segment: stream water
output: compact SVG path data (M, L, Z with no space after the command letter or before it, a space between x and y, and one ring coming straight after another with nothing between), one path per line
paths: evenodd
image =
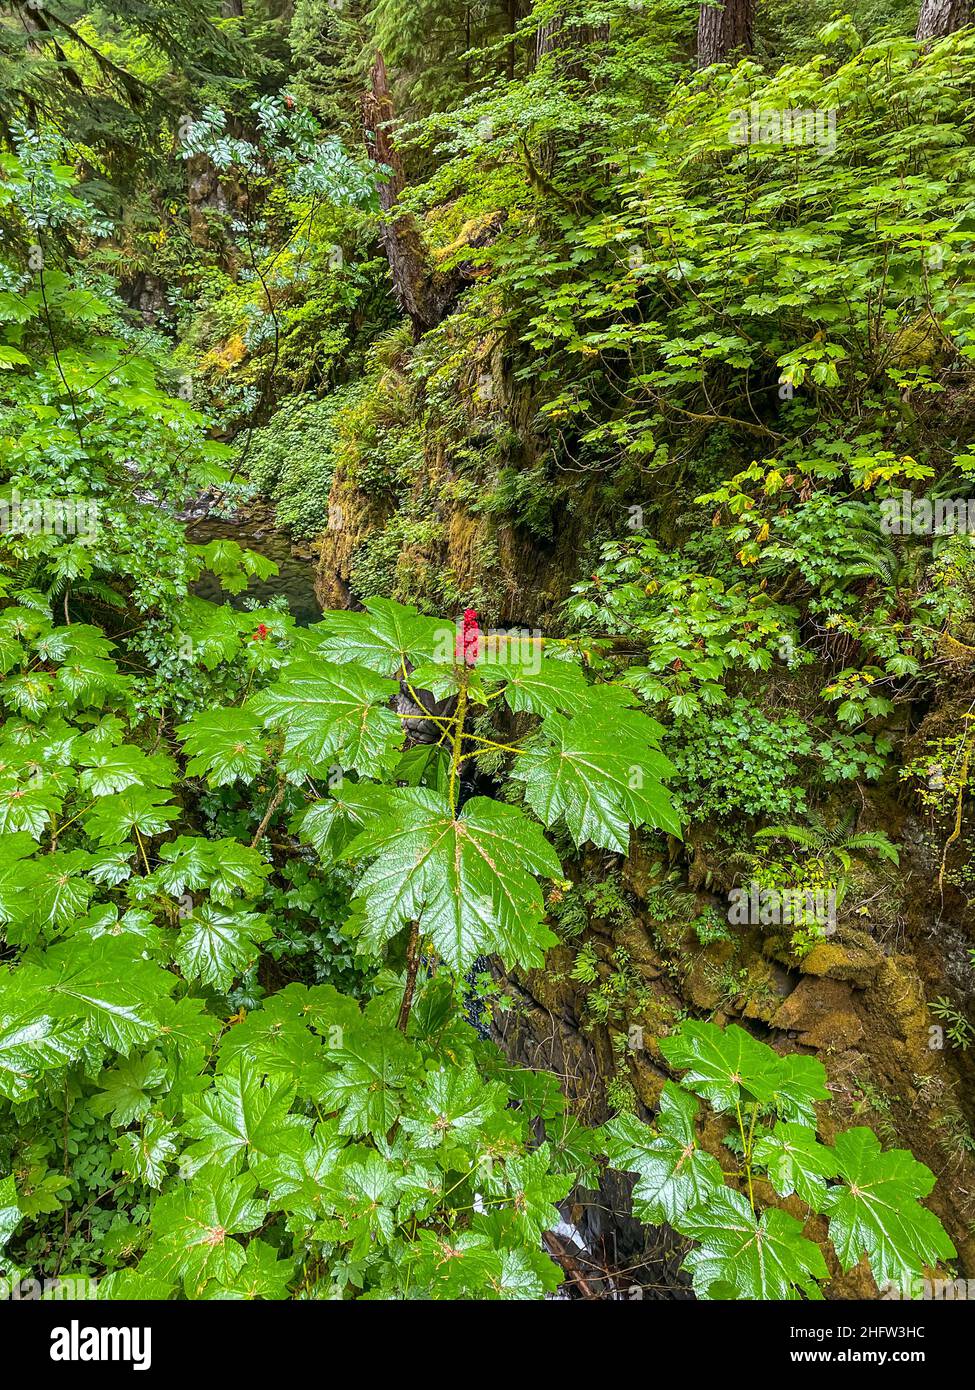
M306 626L318 621L323 613L314 590L314 560L309 553L295 552L287 535L262 516L242 516L229 520L208 517L194 525L188 536L194 543L205 544L216 539L234 540L244 548L256 551L277 564L279 573L266 581L251 579L246 591L234 596L223 589L215 576L205 573L193 587L196 595L215 603L228 603L242 611L253 598L263 605L282 593L287 599L292 613L299 625Z

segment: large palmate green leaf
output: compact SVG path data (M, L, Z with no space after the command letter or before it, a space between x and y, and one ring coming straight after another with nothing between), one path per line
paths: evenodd
M580 667L571 663L543 658L534 662L520 662L516 660L502 660L496 667L497 675L506 681L504 698L512 710L548 716L560 712L572 713L584 707L590 688Z
M12 1176L8 1176L0 1180L0 1256L4 1251L11 1237L23 1218L18 1204L14 1180Z
M195 1141L184 1156L200 1167L212 1162L233 1167L240 1156L261 1155L267 1157L294 1147L295 1131L310 1129L311 1121L289 1113L295 1094L294 1082L279 1077L265 1083L257 1072L239 1057L201 1096L186 1101L184 1132Z
M206 902L183 919L174 954L177 963L185 976L225 991L256 955L257 944L271 935L271 928L265 918L257 914L219 908Z
M836 1174L837 1161L833 1151L820 1143L813 1130L801 1124L779 1121L771 1133L760 1133L753 1148L753 1163L765 1169L777 1193L782 1196L797 1195L813 1209L820 1212L827 1189L825 1180Z
M224 904L230 903L236 896L254 897L259 895L270 869L258 850L229 838L212 840L191 836L181 836L161 847L159 853L160 862L154 873L146 878L145 883L175 896L207 889L214 901Z
M402 721L386 706L399 689L398 684L360 667L308 661L287 666L279 681L254 698L248 706L266 725L280 729L284 737L283 765L289 770L308 771L333 763L370 777L380 777L396 765L404 737Z
M67 940L48 950L43 957L40 975L47 983L52 1003L64 1017L82 1020L94 1035L120 1052L126 1053L157 1035L156 1007L175 987L177 977L152 962L142 959L123 937L104 936L97 939L82 953L74 940Z
M84 767L79 779L80 788L95 797L110 796L134 786L170 787L175 779L177 769L171 759L162 754L148 755L133 745L111 748L97 748L82 756L81 761Z
M50 783L41 779L22 779L13 771L0 772L0 836L22 832L30 834L34 840L40 840L53 815L60 809L62 798Z
M164 789L151 789L141 786L129 787L114 795L100 798L84 815L84 825L89 834L104 846L115 846L124 843L137 833L143 836L150 837L164 832L180 813L176 806L166 804L170 798Z
M861 1127L837 1135L834 1147L837 1169L844 1182L828 1189L822 1209L829 1215L829 1234L844 1269L851 1269L866 1255L877 1284L901 1283L957 1253L937 1217L918 1202L934 1188L934 1174L905 1150L883 1151L876 1135L869 1128Z
M40 974L21 967L15 975L0 972L0 1094L12 1099L18 1099L30 1094L42 1072L62 1066L79 1054L84 1043L84 1029L80 1023L58 1016L52 1006L54 1002L47 988L47 980Z
M91 1099L92 1108L99 1114L110 1114L117 1126L124 1127L147 1115L153 1104L152 1093L165 1082L166 1070L158 1053L149 1052L141 1056L137 1055L122 1059L106 1070L100 1079L100 1091Z
M117 1137L117 1148L120 1165L124 1173L132 1175L152 1188L159 1189L166 1175L166 1166L177 1154L177 1130L161 1116L153 1115L146 1118L140 1130L127 1132Z
M205 775L209 785L215 787L231 784L237 780L250 781L260 770L265 758L265 735L260 717L250 709L230 708L211 711L200 711L176 730L190 758L186 771L192 776Z
M814 1120L814 1102L828 1099L824 1069L817 1059L793 1054L781 1057L738 1025L731 1025L723 1029L708 1022L688 1021L673 1035L661 1041L661 1050L670 1065L687 1072L681 1083L706 1099L719 1111L732 1109L739 1104L751 1102L775 1106L783 1118L791 1120Z
M569 718L557 713L548 716L542 724L541 735L519 759L510 775L525 785L525 801L547 826L563 820L577 846L587 842L626 854L629 846L630 827L644 824L680 835L680 822L661 779L673 773L673 767L658 749L654 721L630 711L626 721L608 724L587 714ZM640 733L641 719L647 728Z
M198 1297L208 1279L214 1279L229 1285L246 1261L244 1247L231 1237L250 1233L260 1226L266 1211L265 1203L255 1200L256 1181L248 1174L234 1176L230 1171L213 1166L197 1172L191 1184L180 1184L157 1200L152 1212L152 1240L141 1268L150 1277L170 1281L182 1279L188 1298Z
M442 661L452 657L455 638L455 626L444 620L423 616L413 607L384 598L366 599L364 612L332 611L326 615L321 626L326 635L321 645L322 654L327 660L342 664L355 663L383 676L394 676L403 671L408 658L413 665L438 655Z
M346 1034L343 1047L332 1051L333 1068L326 1074L318 1100L321 1106L338 1112L338 1124L343 1133L355 1135L372 1134L385 1135L402 1112L402 1091L417 1066L417 1057L401 1034L393 1029L372 1030L363 1025Z
M820 1296L815 1280L828 1278L828 1270L821 1249L803 1235L802 1223L779 1209L769 1209L757 1217L742 1194L723 1187L711 1200L706 1209L686 1213L681 1222L681 1233L701 1242L685 1259L683 1267L692 1274L695 1290L699 1298L708 1299L714 1286L732 1287L736 1298L773 1301Z
M620 1115L605 1126L603 1132L607 1136L606 1153L611 1164L620 1171L634 1172L639 1176L633 1194L634 1213L647 1222L677 1224L687 1211L704 1205L723 1185L722 1168L715 1158L701 1149L694 1129L699 1107L695 1098L668 1081L661 1094L656 1136L632 1115Z
M539 830L518 808L480 797L471 798L455 816L445 797L424 788L405 788L390 792L383 815L361 832L344 851L344 859L373 859L358 882L357 899L363 909L363 938L375 948L413 919L447 965L460 972L482 954L497 952L503 959L529 967L541 965L545 949L556 939L542 921L543 899L535 875L561 878L561 864Z
M489 1113L503 1106L503 1088L497 1084L485 1084L475 1067L445 1068L429 1074L420 1093L409 1098L408 1109L402 1120L403 1129L414 1136L413 1143L420 1149L437 1148L453 1142L467 1140L481 1132Z

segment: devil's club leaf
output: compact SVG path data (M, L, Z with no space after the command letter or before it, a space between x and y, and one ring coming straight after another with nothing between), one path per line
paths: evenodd
M348 845L343 857L354 860L376 856L360 879L356 897L364 910L364 937L374 946L386 941L408 922L416 920L443 960L454 970L464 971L479 955L496 952L505 960L529 967L542 965L544 949L556 940L542 921L543 898L534 875L561 878L561 864L541 833L517 808L478 796L469 801L455 817L444 797L423 788L408 788L390 793L385 814Z
M460 1069L453 1067L433 1072L427 1077L422 1092L409 1100L410 1113L403 1116L402 1125L405 1131L414 1135L414 1142L418 1148L436 1148L455 1140L463 1140L477 1133L491 1113L503 1106L502 1089L499 1085L486 1085L474 1067Z
M866 1255L878 1285L898 1283L957 1254L938 1218L918 1202L932 1191L935 1176L906 1150L883 1151L875 1133L862 1126L838 1135L834 1147L837 1169L844 1182L827 1190L823 1209L830 1217L829 1234L844 1269L850 1270Z
M656 746L656 724L647 718L642 736L639 721L645 717L627 711L626 722L608 723L583 715L571 719L555 713L544 720L540 739L518 760L511 777L525 784L525 801L548 827L562 818L577 846L589 841L598 846L624 853L628 851L630 826L648 825L680 835L680 822L661 779L673 773L673 768Z
M719 1111L729 1110L742 1103L774 1104L787 1119L814 1118L813 1101L828 1099L823 1066L816 1059L791 1055L782 1057L735 1024L723 1029L711 1023L690 1021L683 1024L677 1033L661 1041L661 1050L671 1066L686 1071L682 1084L707 1100Z
M175 777L175 768L171 760L163 754L147 755L136 746L126 745L118 748L99 749L81 758L87 769L80 774L79 784L82 790L95 797L110 796L134 786L147 785L158 787L170 787Z
M416 1063L416 1057L401 1034L389 1028L376 1033L363 1030L352 1032L345 1040L345 1046L330 1054L338 1066L326 1076L318 1101L327 1108L339 1111L339 1125L343 1132L355 1135L369 1133L384 1135L400 1115L402 1108L402 1092Z
M0 1180L0 1255L3 1252L10 1238L20 1223L22 1216L18 1205L14 1181L12 1175Z
M95 940L82 954L74 941L67 941L49 950L43 958L43 976L47 981L53 1006L64 1016L83 1020L94 1034L108 1045L123 1053L155 1036L158 1029L156 1007L176 985L175 975L135 955L125 939L107 936Z
M139 1132L128 1132L118 1136L117 1147L122 1171L138 1178L152 1188L159 1189L166 1175L166 1164L174 1158L177 1151L177 1132L162 1116L148 1116Z
M251 710L267 725L281 728L284 735L283 765L290 770L306 770L333 762L369 777L380 777L396 765L404 737L402 723L387 705L400 686L360 667L307 661L287 667L280 680L249 702Z
M546 715L577 710L587 697L588 688L584 675L578 666L566 662L543 659L533 663L520 663L516 661L503 661L494 668L486 667L507 681L504 698L513 711Z
M187 765L187 772L192 776L205 775L209 785L215 787L230 784L239 779L247 781L255 777L260 770L265 757L264 734L261 721L253 711L248 709L231 708L197 713L176 731L191 759Z
M60 1066L77 1055L83 1044L83 1030L77 1022L54 1016L46 980L39 972L28 975L22 966L15 977L0 973L0 1094L12 1099L18 1099L30 1093L33 1081L43 1071Z
M218 989L226 990L256 954L256 944L271 935L271 928L261 915L219 909L207 903L184 918L174 953L177 964L188 978L197 979Z
M776 1192L783 1197L795 1193L814 1210L821 1211L826 1189L825 1179L834 1176L837 1170L836 1160L833 1152L818 1141L814 1131L804 1125L779 1121L771 1133L759 1134L754 1145L753 1160L756 1165L765 1168Z
M420 615L416 609L385 598L374 598L366 600L364 612L332 611L325 616L322 626L326 634L320 648L325 659L341 664L354 663L387 677L400 674L408 657L415 666L420 660L439 656L441 660L450 660L454 651L455 627L445 621Z
M210 1162L233 1166L238 1156L255 1154L268 1156L292 1147L295 1131L310 1127L310 1121L288 1114L296 1091L293 1083L279 1077L262 1084L261 1078L245 1060L239 1058L215 1082L212 1088L198 1098L186 1101L185 1133L198 1141L187 1151L190 1161L203 1166Z
M661 1094L656 1136L632 1115L620 1115L605 1126L607 1158L620 1171L636 1172L638 1179L633 1195L634 1214L652 1224L676 1223L688 1210L703 1206L723 1185L722 1170L717 1160L699 1147L695 1132L698 1104L694 1098L671 1083L666 1083Z
M252 1232L262 1223L266 1206L253 1198L256 1183L250 1175L235 1176L223 1169L210 1167L195 1175L192 1184L182 1184L160 1198L153 1209L151 1242L141 1269L152 1277L170 1280L182 1278L188 1297L198 1297L208 1278L229 1286L245 1261L244 1248L231 1236Z
M201 837L182 836L162 846L159 852L160 864L147 881L155 888L160 887L174 896L207 888L215 901L227 904L237 895L254 898L259 895L270 869L257 850L232 839L206 840Z
M252 1239L248 1244L244 1263L235 1276L232 1287L224 1285L209 1285L203 1296L208 1299L282 1300L288 1297L288 1284L294 1272L294 1260L279 1258L278 1250L259 1239Z
M829 1277L821 1249L803 1235L802 1223L779 1209L769 1209L758 1218L741 1194L725 1187L714 1195L706 1210L688 1212L678 1225L681 1233L701 1242L686 1258L683 1267L691 1273L698 1298L709 1299L712 1285L732 1286L738 1299L776 1301L796 1299L803 1293L811 1297L819 1296L815 1280Z
M127 788L116 795L100 798L83 818L87 832L105 846L119 845L130 839L134 832L150 837L165 831L171 821L179 817L178 807L165 804L168 799L167 791L159 789L153 790L141 786Z

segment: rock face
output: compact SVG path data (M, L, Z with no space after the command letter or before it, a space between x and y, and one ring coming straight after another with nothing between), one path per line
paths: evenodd
M945 1224L959 1252L958 1271L970 1278L975 1272L971 1193L975 1175L970 1135L973 1092L969 1053L940 1041L927 1003L948 987L946 958L927 949L937 911L930 894L915 900L909 920L894 941L880 941L841 925L836 936L787 969L768 954L781 948L754 929L739 929L735 939L702 947L691 930L655 917L648 907L647 855L637 843L620 868L634 900L634 915L624 922L593 921L586 939L594 944L598 979L587 987L570 979L576 951L564 945L551 953L545 970L505 979L516 1008L500 1022L496 1036L513 1061L555 1073L586 1123L603 1122L626 1093L640 1118L650 1119L668 1072L657 1041L684 1012L750 1027L779 1050L815 1053L825 1065L833 1100L818 1107L820 1131L828 1142L842 1129L865 1123L877 1131L886 1147L907 1147L940 1178L929 1202ZM633 1265L646 1261L639 1276L683 1297L673 1233L635 1229L618 1190L613 1193L613 1228ZM871 1278L860 1270L843 1276L837 1267L830 1290L835 1297L877 1297ZM592 993L609 993L618 1004L608 1021L592 1006ZM620 974L619 959L626 959L627 990L606 991L605 985Z
M695 906L690 917L667 913L659 891L659 850L635 837L627 857L601 856L595 874L619 882L621 908L602 918L589 908L586 927L550 953L545 970L504 978L514 1009L496 1021L497 1039L513 1062L557 1075L575 1113L584 1123L598 1124L622 1106L649 1120L668 1074L658 1043L686 1015L739 1023L781 1050L815 1053L826 1067L832 1100L818 1107L823 1137L863 1123L874 1128L886 1145L908 1147L939 1179L930 1201L958 1249L958 1274L975 1277L975 1053L940 1029L928 1006L940 997L969 997L975 984L965 900L957 890L938 888L940 844L933 851L930 832L909 807L891 799L875 810L873 824L887 828L901 846L901 865L878 882L876 920L841 913L836 931L798 960L782 930L736 926L704 945L688 922L707 908L725 910L712 869L699 845L670 846L668 871ZM548 535L531 529L511 511L486 511L470 485L469 458L431 427L413 482L396 496L370 493L340 464L333 481L330 509L342 522L323 537L317 589L325 606L349 606L361 598L352 582L358 555L379 536L392 538L399 598L443 612L445 592L477 607L485 624L555 627L559 603L579 577L580 556L600 519L597 491L580 482L569 503L557 498ZM627 1182L613 1177L588 1206L583 1193L569 1217L582 1230L597 1267L629 1268L647 1296L687 1297L679 1268L683 1247L671 1231L645 1231L629 1215ZM531 431L532 404L507 385L499 355L485 357L491 385L479 398L472 384L467 448L496 413L506 422L519 471L545 466ZM868 1275L835 1271L830 1293L839 1297L877 1296ZM574 965L585 947L596 977L583 984ZM433 523L418 531L399 524L421 514Z

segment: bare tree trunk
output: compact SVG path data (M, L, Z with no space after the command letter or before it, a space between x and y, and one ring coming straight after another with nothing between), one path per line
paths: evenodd
M918 43L944 37L971 23L972 17L972 9L971 0L923 0L916 35Z
M462 286L462 276L458 273L442 274L432 267L416 220L411 214L401 213L386 220L381 231L381 237L390 267L395 292L401 307L411 320L417 338L440 323L453 305ZM380 204L386 214L392 213L405 185L404 170L390 129L395 114L383 54L377 53L371 76L371 90L364 95L362 105L367 152L372 160L387 169L379 187Z
M719 4L701 4L699 15L698 38L698 68L702 69L724 61L736 53L751 53L753 45L754 0L724 0Z

